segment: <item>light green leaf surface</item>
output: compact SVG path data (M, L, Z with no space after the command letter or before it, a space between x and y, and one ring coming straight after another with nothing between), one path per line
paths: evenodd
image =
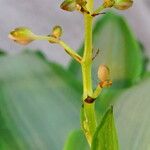
M118 141L116 131L113 115L113 108L111 107L106 113L103 118L100 124L97 128L97 129L93 138L92 145L92 146L91 150L118 150Z
M93 65L93 70L94 74L96 74L98 69L99 64L106 64L110 69L111 74L111 78L115 86L124 87L130 85L138 80L141 76L141 75L143 68L143 59L141 51L139 44L136 40L127 24L123 17L113 14L110 13L103 17L101 21L98 21L95 27L94 32L94 37L93 44L95 49L99 48L100 49L100 53L96 58Z
M65 140L68 136L69 132L80 126L79 121L80 116L78 112L80 111L80 99L81 94L80 85L71 75L55 64L49 63L43 58L39 55L32 53L24 53L14 56L1 56L0 59L0 150L62 150Z
M2 50L0 48L0 56L7 54Z
M87 142L83 133L83 131L79 130L72 132L69 137L65 145L64 150L90 150Z
M150 150L150 76L144 80L139 84L129 89L120 96L117 100L117 102L115 106L115 112L116 124L118 132L120 145L120 150Z

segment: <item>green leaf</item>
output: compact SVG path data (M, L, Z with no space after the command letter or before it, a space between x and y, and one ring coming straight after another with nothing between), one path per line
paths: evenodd
M65 145L64 150L89 150L89 147L85 137L83 133L83 131L79 130L72 132L69 137Z
M1 67L0 76L0 150L59 150L63 148L64 142L68 135L70 131L76 128L79 128L79 115L81 94L80 85L69 73L59 66L55 64L47 62L40 54L28 53L24 53L14 56L1 56L0 61L0 69Z
M120 150L149 150L150 148L150 74L148 79L148 77L139 84L127 90L122 95L118 97L117 102L115 106L115 111L116 124L118 132L119 139L120 145Z
M92 144L92 148L90 149L95 150L116 150L120 149L118 147L118 141L116 131L113 115L113 108L111 107L106 113L103 118L100 124L97 128L97 129L93 138Z
M103 90L99 97L97 98L95 108L96 106L96 113L98 117L98 123L100 120L99 116L102 116L110 106L110 105L114 105L115 102L118 96L123 92L124 92L125 89L121 88L122 89L111 88L107 88L109 89L103 89Z
M0 48L0 56L6 55L6 53L2 50Z

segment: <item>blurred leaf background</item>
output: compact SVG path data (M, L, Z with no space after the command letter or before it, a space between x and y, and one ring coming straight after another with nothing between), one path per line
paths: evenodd
M64 150L72 150L72 146L77 150L82 148L88 150L87 144L81 132L78 130L80 126L79 122L80 114L82 87L79 66L70 60L69 67L64 67L50 61L39 51L35 52L26 50L17 54L9 55L1 52L0 57L0 144L0 149L3 150L52 150L59 150L64 148ZM96 109L99 121L109 105L115 104L115 117L117 129L119 137L120 150L150 150L150 135L149 102L150 74L146 66L147 54L141 45L142 42L146 48L148 46L142 40L141 44L122 17L113 13L109 13L103 17L97 17L98 20L95 25L94 32L94 49L100 48L100 53L96 58L93 65L94 85L97 80L96 76L97 68L99 63L107 63L111 69L111 76L115 84L109 89L104 90L102 94L97 101ZM5 25L0 24L0 30L3 31L0 35L4 41L0 43L2 48L15 53L23 48L11 42L6 39L8 28L11 27L10 29L19 25L31 26L30 20L32 20L32 27L36 32L45 31L50 31L47 21L45 18L52 15L44 11L44 5L47 9L46 3L42 2L43 6L37 11L47 17L41 19L39 15L40 23L32 18L32 7L40 8L36 1L31 2L35 5L31 6L27 2L25 6L21 4L16 11L18 15L22 12L26 16L27 14L27 19L14 21L12 17L16 1L6 1L0 2L5 6L9 3L9 8L7 13L10 14L9 18L0 18L3 21L8 21ZM28 46L32 48L40 48L45 50L47 56L53 60L56 59L66 65L67 60L64 56L68 57L60 47L56 47L54 52L54 47L44 42L39 44L36 42ZM69 28L68 32L66 28L64 39L69 40L71 36L75 40L68 42L76 48L79 46L78 42L82 45L79 41L84 37L81 36L77 41L77 37L81 34L82 26L80 29L76 28ZM62 16L62 20L52 19L50 24L62 24L73 15L67 14L68 18L64 17L62 12L57 14ZM137 9L135 6L139 6L144 8L145 4L137 2L132 10ZM76 19L69 21L78 27ZM140 29L139 25L137 30L144 32L145 28ZM21 11L24 7L30 10L28 11ZM59 7L54 5L49 6L57 12L53 7ZM66 34L71 35L67 39ZM82 47L78 50L82 53ZM42 27L39 31L37 26ZM79 141L78 145L74 144ZM64 141L68 138L67 142ZM36 26L34 27L35 22Z

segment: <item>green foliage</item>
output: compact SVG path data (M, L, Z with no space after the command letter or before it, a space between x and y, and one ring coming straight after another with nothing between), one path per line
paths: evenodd
M118 137L117 137L115 125L113 115L113 107L111 107L106 113L103 118L100 124L97 128L97 129L93 138L92 146L91 150L116 150L120 149L118 147Z
M150 141L150 116L149 118L150 110L150 91L149 93L150 85L150 73L148 77L148 74L147 77L141 81L142 82L137 85L132 87L127 90L121 95L116 99L117 102L115 106L115 112L116 124L118 131L119 140L120 144L120 150L149 150L150 148L149 139Z
M116 100L115 108L114 113L117 131L119 139L119 146L120 150L127 150L125 149L132 150L146 150L150 149L149 143L150 135L150 121L149 117L150 111L149 107L150 103L149 99L150 95L149 89L150 85L150 73L147 73L145 79L144 79L138 84L128 89L124 90L124 91ZM111 113L107 113L112 111L108 110L110 111L106 112L105 116L102 120L96 132L94 137L93 142L95 146L93 150L96 150L96 143L102 141L102 143L105 138L109 139L105 133L101 136L100 137L100 132L102 135L101 129L104 133L106 131L107 133L115 131L116 130L109 130L109 127L104 126L105 125L103 120L105 120L105 123L109 123L106 120L106 116L107 116L111 117ZM97 141L96 137L98 137L99 134L99 138ZM106 129L102 128L102 124ZM102 137L105 135L107 137ZM85 146L85 143L82 145Z
M77 131L72 132L69 137L66 144L65 145L64 150L89 150L89 147L85 137L82 131L81 130L77 130Z
M79 115L78 111L81 105L80 103L81 93L80 85L75 79L71 77L71 74L65 71L59 66L53 63L49 63L45 60L39 54L28 53L24 53L14 56L0 56L0 66L1 70L0 75L0 150L50 150L48 149L56 150L60 150L63 146L69 132L75 128L79 128Z
M2 50L0 48L0 56L7 54Z

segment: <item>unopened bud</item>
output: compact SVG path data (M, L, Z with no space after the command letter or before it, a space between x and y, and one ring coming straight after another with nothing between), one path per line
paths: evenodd
M20 44L24 45L28 44L34 40L35 40L35 35L30 31L31 30L25 27L19 27L21 28L17 28L10 32L9 37L11 39Z
M99 78L101 82L108 81L110 77L110 73L109 68L105 65L100 65L98 71L98 78Z
M115 0L104 0L104 4L103 4L105 8L113 7L115 3Z
M112 81L110 80L108 81L100 82L99 85L101 88L107 88L111 86L112 85Z
M81 5L79 6L84 7L87 3L87 1L85 0L76 0L76 4Z
M72 11L76 10L76 4L75 0L66 0L60 5L61 9L72 12Z
M123 10L130 8L133 4L133 1L131 0L115 0L115 2L114 6L116 9Z
M58 39L61 37L62 33L62 28L59 26L55 26L52 31L52 36Z

